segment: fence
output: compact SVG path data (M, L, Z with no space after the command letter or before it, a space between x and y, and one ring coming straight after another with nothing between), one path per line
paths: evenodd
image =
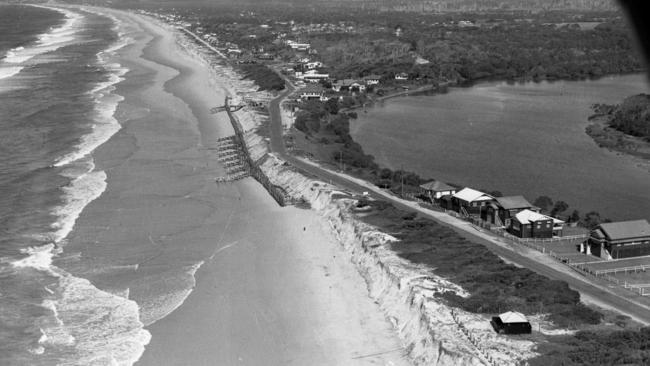
M229 97L226 95L225 102L225 108L235 133L236 139L236 143L242 147L248 168L250 171L250 175L262 185L276 201L281 206L285 206L292 203L291 198L283 188L272 183L268 176L263 172L259 166L260 164L254 161L251 157L246 146L243 129L237 119L233 114L229 107Z

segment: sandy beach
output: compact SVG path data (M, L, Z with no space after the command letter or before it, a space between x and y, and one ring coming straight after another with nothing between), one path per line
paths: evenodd
M218 88L205 64L181 50L176 44L173 31L141 16L102 9L121 20L123 33L135 41L120 52L120 62L131 70L116 91L125 98L116 114L123 128L94 153L97 167L107 173L107 189L102 196L87 206L70 237L69 252L82 251L85 257L100 263L110 261L129 269L109 274L78 267L71 258L61 260L68 270L89 280L101 289L126 296L140 305L140 317L152 338L136 365L405 365L402 347L391 324L368 295L366 284L337 242L325 220L312 211L293 207L281 208L252 177L234 183L216 184L213 179L225 173L212 148L218 138L233 134L225 113L210 114L208 109L223 104L225 91ZM125 288L114 288L117 278L129 285Z

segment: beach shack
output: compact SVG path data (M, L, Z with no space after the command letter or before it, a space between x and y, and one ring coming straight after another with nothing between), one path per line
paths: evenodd
M521 238L551 238L555 236L562 236L564 221L548 216L539 213L528 209L526 209L519 212L513 217L507 230L512 234Z
M529 334L533 331L531 325L525 316L522 313L510 311L497 316L492 318L491 322L490 322L496 332L500 334Z
M482 192L469 188L464 188L451 196L452 209L466 216L471 215L476 215L480 216L482 211L487 204L494 201L494 197Z
M512 219L516 214L524 210L530 210L538 213L539 209L530 204L522 195L515 196L497 197L496 196L495 201L489 203L484 211L482 211L482 220L483 220L496 225L507 228L510 226Z
M433 202L437 202L444 196L452 195L456 193L456 188L453 187L441 181L434 180L419 186L420 190L420 194L429 198Z
M650 255L650 225L647 220L634 220L621 222L603 223L591 231L588 243L590 252L594 255L607 259L616 259Z

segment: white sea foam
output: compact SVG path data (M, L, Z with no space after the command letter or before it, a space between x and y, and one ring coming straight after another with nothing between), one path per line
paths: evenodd
M38 55L53 51L70 43L75 40L75 35L77 30L76 26L80 23L83 18L81 14L62 9L47 7L43 7L63 13L66 18L64 24L50 30L49 32L39 35L38 40L36 43L27 47L18 47L8 51L3 61L7 63L16 64L21 64L29 60Z
M0 80L4 79L9 78L19 73L24 67L18 66L12 66L8 67L0 67Z
M193 290L196 285L195 274L204 262L201 261L193 265L182 268L183 273L174 273L167 277L163 276L157 279L159 281L164 282L164 292L147 302L141 303L142 309L141 318L145 325L150 325L167 316L183 304ZM147 282L154 287L156 280L152 279Z
M49 314L41 319L40 324L42 334L38 343L44 348L42 352L47 354L48 348L59 349L71 349L75 352L65 352L64 365L131 365L138 360L144 351L144 346L149 343L151 337L139 318L139 308L135 302L98 289L87 280L73 276L60 269L55 269L59 276L59 283L54 295L43 301L42 306L49 310Z
M27 254L27 257L12 262L12 265L16 268L32 268L51 273L51 269L52 261L58 250L54 244L48 244L40 247L31 247L21 250L21 253Z
M122 76L130 70L118 64L110 64L103 66L112 72L107 81L100 83L90 92L95 97L95 109L96 117L91 132L83 136L80 142L74 151L61 157L53 166L63 166L80 159L86 156L110 139L121 127L114 114L119 104L125 98L116 94L112 94L116 84L123 80Z
M52 212L59 218L51 227L56 230L53 234L54 243L58 243L65 239L72 230L77 219L85 207L91 202L100 196L106 188L106 175L104 171L93 171L80 176L72 181L69 185L63 188L65 204L58 207Z

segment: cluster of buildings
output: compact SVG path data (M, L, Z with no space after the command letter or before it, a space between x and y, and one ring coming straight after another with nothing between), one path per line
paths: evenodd
M431 181L420 186L420 193L441 207L445 209L454 211L465 217L479 218L484 222L502 229L519 238L548 238L559 237L563 235L564 221L540 213L540 209L529 203L522 195L501 197L494 197L486 193L470 188L457 189L443 182L437 181ZM581 251L590 254L609 260L650 255L650 225L647 220L634 220L632 221L602 223L592 230L587 241L581 245Z
M513 235L522 238L550 238L562 235L564 221L540 213L540 209L529 203L522 195L501 197L494 197L486 193L467 187L459 190L440 181L433 181L420 186L420 192L443 208L454 211L466 217L476 217L487 223L504 229Z

